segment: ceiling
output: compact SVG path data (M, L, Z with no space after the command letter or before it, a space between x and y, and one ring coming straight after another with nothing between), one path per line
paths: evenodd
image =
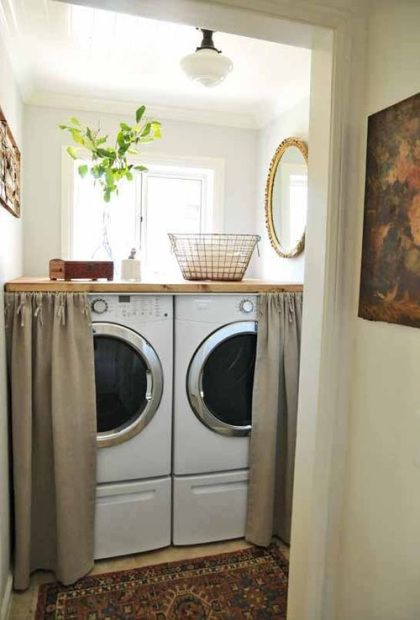
M132 110L133 106L144 103L162 118L173 118L245 127L261 127L281 113L309 95L310 50L220 32L215 35L215 45L233 60L234 70L222 84L212 89L191 82L180 69L179 60L185 55L194 51L200 40L199 33L192 27L47 0L0 0L0 28L4 36L25 102L48 106L117 111Z

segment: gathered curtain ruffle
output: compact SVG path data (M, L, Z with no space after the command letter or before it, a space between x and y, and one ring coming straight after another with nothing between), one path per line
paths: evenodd
M250 475L246 532L247 540L261 546L268 546L275 534L285 542L290 544L290 538L298 398L299 370L303 293L269 293L260 296L256 362L254 380L252 416L252 430L250 444Z
M14 584L16 589L27 589L31 572L37 569L52 570L63 584L70 584L89 572L93 565L94 522L96 482L96 404L93 341L90 313L87 295L83 293L40 293L20 292L5 294L5 320L10 389L15 517L15 555Z

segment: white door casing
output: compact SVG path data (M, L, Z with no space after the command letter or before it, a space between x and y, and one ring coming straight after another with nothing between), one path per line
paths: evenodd
M353 243L359 226L364 163L361 141L365 67L366 28L365 13L368 4L362 0L326 0L322 1L254 0L180 0L176 3L160 0L71 0L76 3L141 15L145 17L180 22L222 31L312 48L311 103L309 138L308 201L309 207L306 241L306 259L298 425L288 611L288 620L335 620L335 571L338 556L343 482L346 453L346 427L352 342L356 313L355 277L356 261L354 253L346 251Z

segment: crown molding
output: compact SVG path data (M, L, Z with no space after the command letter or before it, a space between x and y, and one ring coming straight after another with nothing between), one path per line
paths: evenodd
M256 116L252 114L170 106L160 106L145 102L149 114L161 119L185 122L255 130L261 128ZM25 98L25 104L51 108L58 108L116 114L131 114L138 103L133 101L112 100L104 98L97 98L45 91L35 91Z
M179 106L161 106L145 101L149 115L164 120L202 124L252 130L261 130L307 100L306 96L280 108L257 106L255 114L183 107ZM71 111L78 110L110 114L131 115L138 104L138 101L117 100L105 98L96 98L49 91L35 91L28 89L23 98L25 104L34 106L67 110Z

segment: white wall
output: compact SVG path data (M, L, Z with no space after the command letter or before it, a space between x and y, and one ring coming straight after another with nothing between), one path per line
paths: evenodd
M25 110L25 147L26 161L24 181L26 194L31 204L25 219L24 267L25 275L47 275L49 259L61 256L60 240L61 166L62 145L70 144L69 136L58 129L58 124L74 115L84 122L97 126L98 120L104 130L113 132L121 120L127 120L114 115L27 106ZM256 186L255 182L256 164L257 131L250 130L162 120L164 135L163 139L145 147L144 151L176 155L224 158L225 167L224 232L255 233L256 225L255 218Z
M5 281L21 275L22 267L21 220L16 218L0 206L0 616L2 612L2 604L10 568L9 500L8 430L7 417L7 395L3 301L3 286ZM0 105L11 127L18 145L21 149L22 141L22 105L9 62L3 43L0 38Z
M348 459L340 561L340 584L336 620L414 620L420 617L420 329L357 319L350 422ZM419 2L379 0L373 4L369 22L367 72L367 116L412 95L420 90L420 6ZM362 224L360 219L360 249Z
M302 283L304 278L304 252L292 259L283 258L278 255L271 245L265 225L265 186L270 162L278 146L285 138L296 137L308 142L309 119L309 100L305 99L279 117L259 132L258 149L257 180L257 220L258 232L262 238L260 246L261 260L257 263L258 275L265 279L283 282L291 282Z

